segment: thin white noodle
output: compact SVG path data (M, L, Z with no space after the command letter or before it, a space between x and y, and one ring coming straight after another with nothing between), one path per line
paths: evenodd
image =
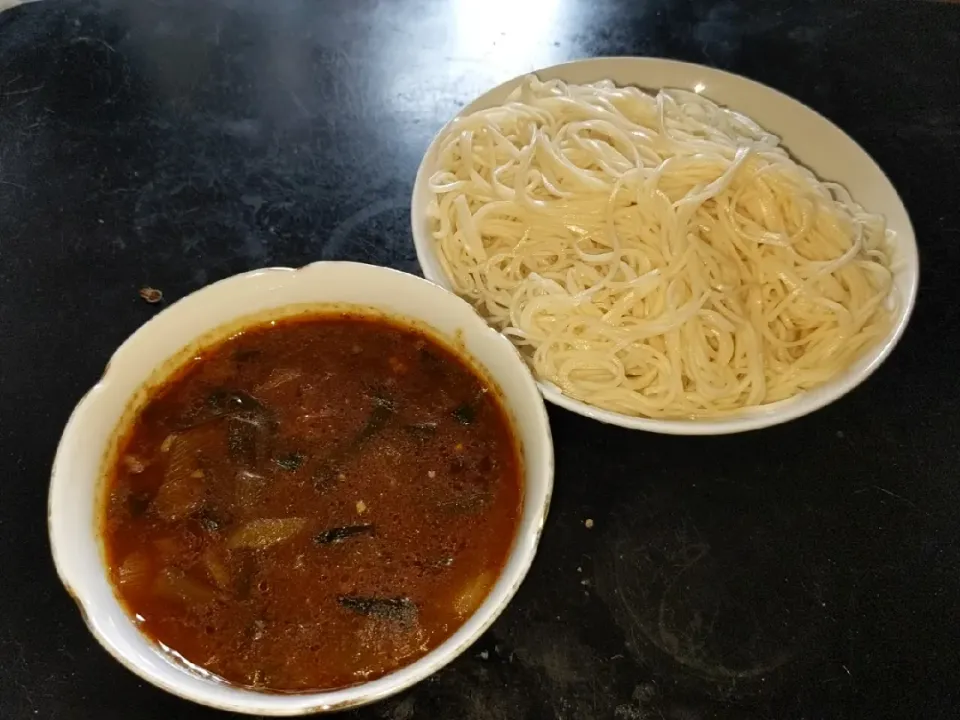
M436 171L428 184L435 197L428 210L439 260L454 288L519 348L540 379L592 405L627 414L663 418L722 416L748 407L785 399L830 380L888 332L892 305L891 245L894 239L882 217L865 212L841 185L822 182L788 155L775 137L748 118L685 90L663 90L655 95L605 82L577 86L530 77L500 106L458 119L440 143Z

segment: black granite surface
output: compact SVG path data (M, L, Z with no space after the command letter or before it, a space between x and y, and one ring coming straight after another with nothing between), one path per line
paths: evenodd
M958 288L960 212L960 6L918 2L874 3L701 0L345 0L341 1L153 0L60 2L51 0L0 13L0 718L195 719L220 715L156 691L117 664L94 642L53 572L44 522L48 471L62 424L120 341L158 310L138 298L138 287L153 284L172 301L209 282L251 268L343 257L418 271L409 232L408 201L416 166L432 135L457 109L484 89L519 73L575 57L618 54L659 55L705 63L745 74L797 97L845 128L879 161L903 195L916 226L924 269L919 304L903 343L873 379L834 406L780 428L724 438L672 438L615 429L551 408L558 463L555 501L538 558L518 597L486 636L456 663L401 697L346 715L358 719L606 718L610 719L960 718L960 413Z

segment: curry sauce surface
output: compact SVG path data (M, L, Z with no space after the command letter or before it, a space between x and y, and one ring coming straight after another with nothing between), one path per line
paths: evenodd
M372 679L415 660L448 638L483 600L505 562L517 528L521 507L521 458L507 417L494 390L458 357L419 331L379 318L338 314L294 318L252 328L199 354L154 393L126 433L109 476L103 535L115 590L144 633L184 659L234 684L277 691L308 691L337 688Z

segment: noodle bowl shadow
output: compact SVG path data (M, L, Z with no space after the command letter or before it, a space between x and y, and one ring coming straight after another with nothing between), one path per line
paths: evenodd
M892 184L874 160L842 130L810 108L768 86L722 71L688 63L652 58L616 57L582 60L533 71L542 80L558 79L570 84L585 84L609 79L617 85L634 85L643 89L676 88L698 93L718 104L744 114L781 139L782 144L798 162L811 169L822 180L842 184L866 211L882 214L896 236L892 257L894 310L887 335L869 347L851 365L824 384L782 401L745 409L734 414L710 419L657 419L629 415L599 408L566 395L554 384L538 379L541 392L548 401L595 420L630 428L667 434L690 435L730 434L776 425L808 414L840 398L861 383L886 359L904 332L915 304L919 278L919 263L915 236L907 211ZM427 210L433 196L428 182L435 169L439 145L451 123L447 124L433 140L419 167L411 199L411 223L418 260L426 277L447 289L453 289L436 253ZM502 104L526 76L520 76L492 89L465 107L457 117Z

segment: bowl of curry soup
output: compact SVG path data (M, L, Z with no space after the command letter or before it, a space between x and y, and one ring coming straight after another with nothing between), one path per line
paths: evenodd
M345 262L321 262L296 270L279 267L242 274L205 287L164 310L134 333L113 355L101 380L82 399L66 424L53 467L49 500L49 529L55 565L95 638L126 667L160 688L201 704L232 711L279 716L338 710L372 702L411 686L450 662L486 630L514 595L532 562L548 508L553 483L553 448L544 404L531 374L509 341L488 327L467 303L426 280L384 268Z

